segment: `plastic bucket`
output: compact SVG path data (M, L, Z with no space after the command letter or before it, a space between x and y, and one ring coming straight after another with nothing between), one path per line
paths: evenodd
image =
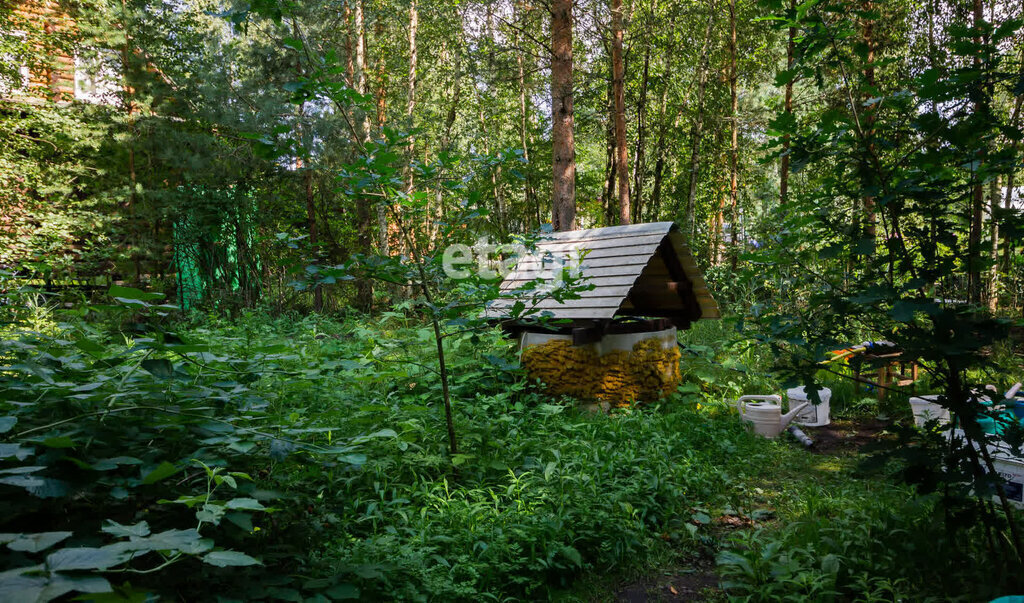
M926 396L914 397L910 398L909 402L913 413L915 424L918 428L923 428L926 423L930 420L937 420L940 425L949 423L950 419L950 414L949 409L942 406L937 403L939 395L928 395Z
M821 401L817 406L810 402L796 417L793 422L801 426L814 427L824 426L830 424L830 405L831 389L823 388L817 391ZM810 400L805 387L787 389L788 409L792 409Z

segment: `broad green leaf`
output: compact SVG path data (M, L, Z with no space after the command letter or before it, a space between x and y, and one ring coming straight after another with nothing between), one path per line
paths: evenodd
M236 498L226 503L225 508L232 510L250 510L257 511L266 510L267 508L254 498Z
M73 532L44 532L33 534L19 534L17 538L7 543L7 545L11 550L24 552L35 553L40 552L72 536Z
M838 574L840 567L840 562L838 557L833 554L828 554L822 559L821 566L822 572L829 574Z
M251 514L240 512L225 513L225 518L233 524L248 532L252 532L254 528L251 517Z
M40 597L40 600L48 601L59 597L70 592L76 592L93 594L108 593L114 591L107 580L99 576L69 576L57 573L52 573L48 582Z
M165 359L157 359L149 358L142 361L140 365L143 369L157 377L162 378L169 378L173 376L174 372L173 366L169 360Z
M23 460L34 454L34 448L25 448L18 444L0 444L0 459L15 458L18 460Z
M197 529L178 530L172 529L142 539L132 538L132 544L138 543L143 544L150 550L175 550L194 555L207 551L213 547L212 540L202 538Z
M104 570L125 562L131 557L130 553L113 547L93 548L89 547L62 549L48 555L46 559L46 564L48 568L54 571L87 570Z
M143 537L150 535L150 529L147 521L142 521L136 524L130 526L126 526L112 520L107 520L107 524L101 528L103 532L119 537L128 537L132 536Z
M360 591L358 587L350 584L338 584L324 591L324 594L334 600L345 600L360 599Z
M55 437L48 438L40 442L41 444L50 448L73 448L76 444L74 440L67 436L57 436Z
M180 470L174 465L165 461L153 469L142 476L142 483L146 485L153 484L177 473Z
M47 468L44 466L22 466L13 468L0 470L0 474L8 475L17 474L24 474L35 473L42 470Z
M207 554L203 557L203 561L208 564L218 567L228 567L241 566L262 565L260 561L241 552L226 550L221 551L214 551Z
M38 476L22 475L14 475L0 478L0 484L4 484L23 488L33 495L39 498L57 498L65 495L69 490L67 483L60 480Z
M92 469L98 471L107 471L115 469L119 466L124 465L140 465L144 462L142 460L134 457L121 456L119 457L114 457L97 461L92 465Z
M210 503L208 503L203 505L201 509L196 512L195 516L198 521L207 522L218 526L225 512L225 507L221 505Z
M114 285L106 292L109 296L129 301L152 301L164 298L166 296L162 293L150 292L145 292L139 289Z
M11 570L0 573L0 601L20 602L25 601L32 602L41 600L43 592L48 582L46 577L25 575L28 571L39 571L43 566L34 566Z
M467 454L456 454L451 457L451 461L453 465L458 466L464 464L468 461L474 458L475 455Z
M11 416L0 417L0 433L5 433L9 431L16 425L18 421L17 417Z
M562 546L562 554L573 563L576 567L582 567L583 563L582 557L578 550L571 546Z
M97 354L102 353L105 349L103 346L89 339L81 338L76 341L75 345L81 350L91 354Z

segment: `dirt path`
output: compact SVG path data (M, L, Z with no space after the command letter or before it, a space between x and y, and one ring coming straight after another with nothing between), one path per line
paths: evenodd
M725 600L724 594L718 587L718 577L715 573L713 562L709 559L689 567L665 569L662 573L623 587L615 595L615 601L622 603L677 602L718 601Z

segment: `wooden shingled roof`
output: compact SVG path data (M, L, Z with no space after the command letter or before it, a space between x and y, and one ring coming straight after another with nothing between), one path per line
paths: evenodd
M684 236L673 222L660 222L552 233L537 242L536 251L518 261L515 268L503 281L501 287L506 296L495 301L486 312L490 316L500 319L517 300L557 319L606 321L629 316L668 319L678 327L685 328L694 320L721 318L718 305L708 290ZM513 291L537 279L551 279L552 260L575 252L581 258L580 277L594 289L579 292L580 298L559 301L550 297L518 294Z

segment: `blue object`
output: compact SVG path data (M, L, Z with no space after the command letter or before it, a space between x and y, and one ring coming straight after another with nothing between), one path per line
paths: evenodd
M1018 419L1024 419L1024 400L1018 399L1013 403L1008 405L1012 407L1013 413Z
M1010 595L997 598L990 601L990 603L1024 603L1024 596L1016 595Z

